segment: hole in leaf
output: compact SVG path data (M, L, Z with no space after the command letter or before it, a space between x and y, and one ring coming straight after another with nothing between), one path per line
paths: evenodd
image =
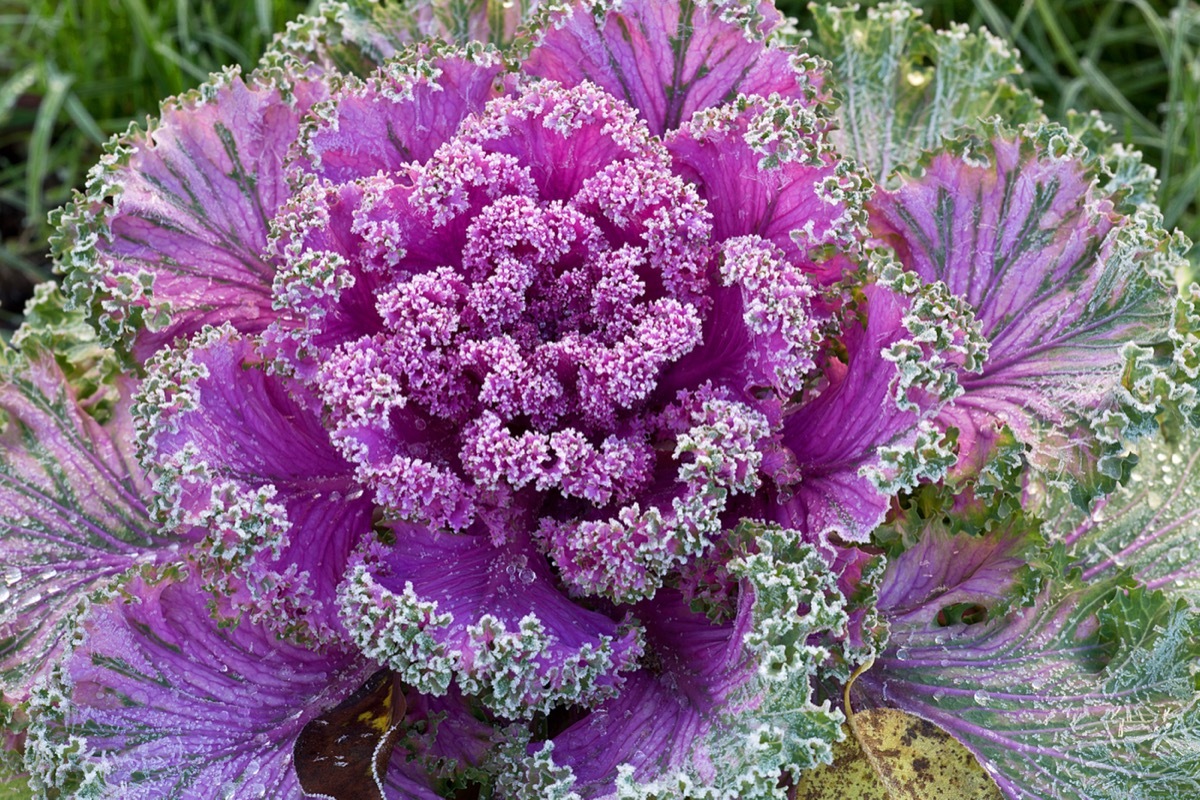
M988 608L982 604L974 603L960 603L944 607L938 612L937 619L938 625L943 627L960 624L971 625L986 621L988 614Z

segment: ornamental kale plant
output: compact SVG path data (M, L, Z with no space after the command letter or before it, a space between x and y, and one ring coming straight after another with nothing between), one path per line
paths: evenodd
M852 709L899 708L938 726L967 746L1006 798L1183 798L1199 796L1200 515L1200 288L1175 289L1186 241L1161 229L1150 171L1094 117L1053 124L1013 82L1017 57L987 33L931 30L902 2L864 11L817 7L811 44L768 3L743 0L381 3L347 0L293 24L253 74L229 70L113 141L88 186L56 219L61 288L42 287L0 363L4 450L0 454L0 680L5 759L40 798L786 798L832 758Z

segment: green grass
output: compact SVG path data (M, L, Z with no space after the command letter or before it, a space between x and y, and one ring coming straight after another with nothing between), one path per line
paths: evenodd
M252 65L271 38L290 19L311 7L308 0L0 0L0 238L0 297L9 320L29 282L46 278L46 212L64 202L99 156L101 143L133 121L157 112L159 100L192 87L226 64Z

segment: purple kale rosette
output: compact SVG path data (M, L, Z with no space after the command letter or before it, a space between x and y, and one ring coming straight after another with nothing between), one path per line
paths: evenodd
M937 724L967 746L1008 798L1186 797L1195 788L1200 706L1190 665L1200 652L1191 427L1199 421L1196 295L1173 286L1184 243L1162 231L1122 153L1095 123L1055 126L1011 82L1016 58L988 35L932 31L896 2L866 13L817 8L818 40L809 46L768 2L377 3L353 0L294 23L252 74L228 71L112 142L87 187L57 218L62 289L40 289L12 346L0 351L0 575L0 681L5 764L41 796L103 798L792 798L803 775L830 763L852 708L897 707Z

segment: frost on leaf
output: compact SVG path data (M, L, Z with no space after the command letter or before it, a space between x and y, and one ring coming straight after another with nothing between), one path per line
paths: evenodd
M514 768L527 769L537 760L571 768L569 773L556 774L556 781L585 797L655 798L682 797L709 800L785 798L781 778L828 762L843 719L838 711L813 702L810 681L831 653L810 640L824 633L843 634L847 619L837 582L813 547L801 543L799 532L748 522L729 534L739 543L728 568L741 587L735 619L719 624L690 609L681 594L666 588L633 609L646 626L644 667L629 674L619 692L553 738L552 752L532 744L528 760Z
M515 540L497 545L486 533L453 535L410 525L395 526L396 545L371 544L352 561L340 597L343 619L353 639L369 657L389 665L406 683L432 695L444 695L453 679L464 693L475 695L504 718L523 718L569 703L590 704L612 695L643 650L638 630L626 620L618 623L571 600L559 590L546 558L526 541Z
M283 159L298 133L301 115L326 93L322 83L301 76L286 83L254 75L245 80L233 69L190 94L163 103L161 117L144 131L135 126L108 144L107 152L89 176L87 194L79 194L56 220L55 258L67 274L65 289L75 303L92 311L103 334L144 360L160 346L210 323L230 322L243 331L261 331L273 318L270 290L274 267L264 255L270 218L289 195Z
M796 99L739 95L733 102L701 110L665 138L679 172L694 183L714 216L714 234L721 240L754 235L768 241L779 249L785 259L822 286L853 270L866 227L865 203L871 186L849 161L835 151L830 140L832 122L810 103Z
M919 176L903 178L896 189L879 193L871 203L873 230L894 246L900 263L928 282L939 281L970 306L990 349L981 371L958 377L964 393L937 418L941 428L958 428L961 475L983 460L1005 424L1024 447L1036 477L1065 489L1081 504L1112 487L1128 468L1121 439L1153 431L1158 404L1167 399L1195 395L1195 368L1185 357L1195 342L1186 308L1177 309L1172 281L1178 245L1143 214L1123 218L1099 190L1085 151L1060 127L1025 127L1014 135L992 130L987 138L966 138L927 158Z
M1150 589L1160 589L1170 596L1182 596L1194 603L1200 601L1200 561L1196 554L1196 542L1200 532L1200 452L1195 434L1172 426L1141 443L1136 451L1138 462L1128 483L1098 502L1089 514L1071 505L1056 509L1049 516L1053 523L1047 537L1068 544L1086 582L1119 571L1127 571Z
M466 116L482 109L485 102L497 95L504 66L496 51L478 45L455 48L435 42L409 48L385 62L362 81L347 78L329 99L317 105L303 127L300 145L302 164L304 170L337 183L373 175L378 171L395 172L411 162L425 162L440 145L449 139Z
M782 22L779 14L767 4L731 1L662 3L652 0L605 1L600 3L549 4L545 13L536 14L530 29L533 46L522 67L527 73L568 83L590 81L635 108L657 136L680 126L699 110L721 105L740 94L776 95L815 106L827 100L817 61L771 40L768 34Z
M1195 765L1200 742L1200 699L1195 690L1194 661L1200 653L1200 618L1185 604L1111 573L1085 582L1075 576L1057 579L1042 588L1028 605L990 619L951 613L965 602L984 602L1013 577L1002 561L1011 557L1014 532L992 531L984 537L956 536L902 553L890 566L879 594L879 611L891 623L888 647L854 686L855 707L884 706L899 708L938 724L968 746L983 762L1008 798L1036 797L1051 800L1118 800L1196 796L1200 787ZM947 594L939 574L959 583Z
M372 501L353 480L353 468L335 452L321 423L320 406L314 397L294 381L268 372L252 340L224 326L208 329L175 348L162 351L151 361L135 407L142 445L141 458L155 481L157 510L168 529L195 528L204 537L194 556L216 592L230 596L233 607L284 635L321 641L337 636L336 588L357 540L371 529Z
M834 532L851 541L863 541L883 519L892 497L897 491L941 476L952 457L947 441L923 420L952 396L958 385L952 382L961 354L947 353L969 337L969 315L937 317L945 342L919 335L934 320L922 312L927 304L918 286L902 293L879 285L866 288L861 314L866 317L865 324L851 315L842 338L845 354L829 358L825 367L827 382L813 398L785 417L779 442L786 450L766 456L764 469L777 486L780 519L818 538Z
M1040 119L1039 102L1016 85L1015 76L1021 72L1016 52L985 29L972 34L965 25L953 25L948 31L937 31L919 21L921 12L906 2L884 2L860 16L858 7L814 6L818 51L830 61L834 74L840 126L834 139L842 152L858 161L876 181L883 183L897 167L913 164L921 153L940 147L944 137L960 133L963 128L978 128L981 118L999 115L1012 124Z
M33 700L37 721L31 732L25 762L42 787L78 792L69 796L131 800L176 800L238 796L296 797L301 795L292 760L295 738L309 721L356 690L377 668L356 654L334 648L317 652L279 641L272 631L257 625L222 626L209 615L211 596L196 580L171 573L132 577L114 597L93 606L76 622L75 647L52 678L35 688Z
M295 60L312 64L320 68L365 77L380 65L416 42L433 39L456 43L485 42L496 47L506 47L511 44L521 23L530 16L539 0L413 0L401 3L376 0L345 0L322 4L314 16L303 15L289 24L264 57L265 64Z
M126 403L118 403L109 424L102 426L84 413L51 354L35 351L23 356L7 348L0 352L0 405L5 421L0 437L0 623L0 687L9 698L24 699L33 680L60 650L66 616L89 594L107 585L115 576L140 563L175 557L174 549L186 539L177 533L162 531L152 520L146 505L150 490L131 451L132 427Z

